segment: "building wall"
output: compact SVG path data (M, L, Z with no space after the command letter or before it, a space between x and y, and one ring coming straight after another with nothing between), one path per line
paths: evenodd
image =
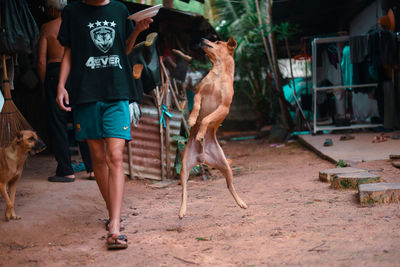
M366 8L362 11L351 21L350 26L350 33L349 31L350 36L354 35L358 35L366 33L371 29L373 29L378 22L378 18L384 15L382 9L382 0L376 0Z

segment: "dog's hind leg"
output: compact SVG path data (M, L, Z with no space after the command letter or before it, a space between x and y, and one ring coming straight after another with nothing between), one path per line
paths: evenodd
M5 199L6 205L5 220L8 221L11 219L13 206L11 201L7 192L7 185L4 183L0 183L0 192L4 199Z
M187 183L189 175L191 168L195 166L199 161L199 155L202 150L201 144L195 140L189 139L184 151L182 158L182 166L180 176L181 183L182 189L182 198L180 210L179 214L179 218L182 219L186 213L187 201Z
M8 185L10 198L11 204L12 204L11 217L10 219L16 220L21 219L21 217L17 215L16 216L15 209L15 201L16 189L16 185L20 177L16 177L18 178L11 180Z
M231 168L228 163L226 159L225 155L222 149L218 143L212 129L210 129L207 133L205 137L206 139L204 143L205 145L204 149L205 155L205 162L206 164L219 170L224 176L226 180L227 186L230 192L238 205L242 208L246 209L247 207L246 203L239 197L237 193L233 184L233 176Z

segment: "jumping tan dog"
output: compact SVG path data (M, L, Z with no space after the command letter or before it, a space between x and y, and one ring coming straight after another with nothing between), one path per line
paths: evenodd
M189 123L191 130L187 144L183 153L182 168L180 177L182 188L182 201L179 216L182 219L186 212L187 200L187 182L190 169L199 163L204 163L221 171L224 176L225 176L228 188L238 205L242 208L247 208L246 204L237 194L233 184L233 178L232 171L227 161L223 151L217 141L216 134L218 128L228 114L234 91L233 85L234 75L234 63L233 54L237 44L232 37L226 42L219 41L215 42L211 42L205 39L202 40L202 48L209 58L213 65L207 76L199 83L194 99L194 106L189 118Z
M45 147L44 143L39 139L36 133L32 131L25 130L18 133L11 145L5 148L0 148L0 192L6 202L6 206L5 218L7 222L11 219L17 220L22 218L17 216L14 210L15 204L16 185L22 173L23 167L27 157L28 152L32 154L42 151ZM7 188L8 187L9 194L8 195Z

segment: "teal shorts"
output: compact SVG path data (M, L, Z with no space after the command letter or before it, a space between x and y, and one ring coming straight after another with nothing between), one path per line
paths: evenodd
M122 101L102 101L79 105L73 110L74 123L76 138L79 142L88 139L119 138L127 140L131 140L131 131L130 122L129 103L126 99Z

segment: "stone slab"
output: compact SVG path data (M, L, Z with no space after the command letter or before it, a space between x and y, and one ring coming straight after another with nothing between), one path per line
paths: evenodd
M335 168L331 169L323 170L319 172L319 180L323 182L331 182L336 175L341 174L354 173L367 172L367 170L357 168L349 167L345 167L343 168Z
M397 167L395 168L400 168L400 161L394 161L396 162L392 162L392 166Z
M358 163L379 160L387 160L390 154L399 154L400 139L395 140L390 138L385 142L377 143L372 143L377 133L373 132L362 132L358 133L351 133L355 138L351 140L344 141L340 141L340 138L344 133L338 133L315 135L310 134L308 135L299 135L300 142L308 147L318 155L323 158L337 164L338 160L343 160L348 163L354 163L353 167ZM323 147L324 141L328 138L332 139L334 146ZM397 132L388 133L390 132L384 134L389 136L397 134Z
M359 185L359 196L360 204L364 206L370 205L376 203L400 203L400 183L372 183L368 184L363 184Z
M362 184L375 183L379 183L380 181L380 176L367 172L360 172L358 173L338 174L338 175L334 177L331 183L331 187L335 189L354 189L354 190L358 189L358 186Z

